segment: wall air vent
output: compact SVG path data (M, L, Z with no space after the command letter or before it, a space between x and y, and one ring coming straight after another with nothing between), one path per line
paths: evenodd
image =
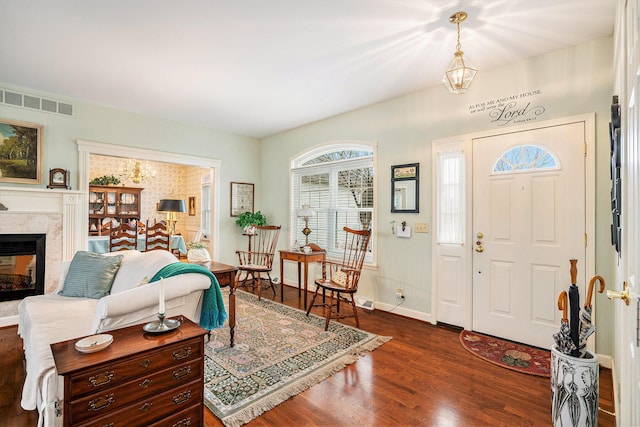
M73 117L75 109L74 105L66 102L58 101L16 91L4 88L0 88L0 104L1 104L52 113Z

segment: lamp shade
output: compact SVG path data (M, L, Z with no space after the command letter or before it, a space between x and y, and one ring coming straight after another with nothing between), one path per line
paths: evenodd
M159 202L158 212L186 212L186 205L184 200L174 199L161 199Z
M298 210L297 215L299 217L314 217L315 215L315 211L307 204L303 204L301 209Z

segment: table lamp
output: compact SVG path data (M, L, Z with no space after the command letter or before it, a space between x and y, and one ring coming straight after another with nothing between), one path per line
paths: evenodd
M186 205L184 200L174 199L161 199L159 202L158 211L167 213L168 230L171 235L175 234L175 228L177 220L177 216L176 213L181 212L181 213L186 212Z
M305 222L305 228L301 231L305 236L305 246L308 246L309 242L308 241L308 237L311 232L311 230L308 226L309 217L310 218L315 216L315 211L311 208L309 204L303 204L301 209L298 210L297 215L299 217L304 218Z

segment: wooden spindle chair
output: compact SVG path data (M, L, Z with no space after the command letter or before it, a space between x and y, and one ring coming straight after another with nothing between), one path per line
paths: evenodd
M368 250L369 239L371 234L370 230L354 230L344 226L346 237L342 262L328 261L322 261L322 277L315 280L316 289L312 299L307 309L307 317L314 306L325 306L325 330L327 330L331 318L338 319L348 317L355 317L356 327L360 327L354 295L356 293L364 259ZM340 312L340 301L351 305L353 314L345 314ZM323 294L322 303L316 304L316 299L321 289ZM330 299L325 299L326 291L330 291Z
M276 296L276 290L270 275L281 226L266 226L255 226L256 234L249 237L249 249L245 251L240 250L236 251L239 260L238 273L238 279L244 274L244 278L240 286L246 286L250 277L251 279L249 286L257 287L258 300L261 298L262 282L262 275L266 274L270 286Z

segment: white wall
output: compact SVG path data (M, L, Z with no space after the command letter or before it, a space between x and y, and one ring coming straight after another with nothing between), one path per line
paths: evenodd
M0 86L23 92L69 102L75 105L75 117L69 117L0 104L0 118L10 119L36 123L44 125L44 183L39 187L47 187L49 168L59 167L71 170L71 187L77 190L78 154L76 140L93 141L217 159L222 160L220 207L220 262L235 263L235 248L246 244L229 213L230 181L257 182L260 178L260 143L257 139L140 115L33 90L5 85L0 82ZM38 187L31 185L2 183L8 186ZM256 208L261 209L259 192L256 196Z
M279 246L284 249L288 244L288 192L282 190L289 186L289 160L301 152L322 143L350 139L376 141L378 145L377 170L378 197L376 201L378 268L364 273L358 293L387 305L395 305L396 287L404 287L406 298L400 310L421 318L429 318L431 287L431 234L414 234L411 239L399 239L391 234L390 221L413 223L422 222L431 223L431 142L435 139L492 129L514 127L513 123L498 126L487 111L470 113L473 105L516 95L518 109L528 104L545 107L541 116L525 115L539 121L592 112L596 112L596 205L596 235L590 242L596 244L596 272L606 278L612 277L615 259L609 236L610 212L609 148L608 133L609 109L613 87L612 38L606 38L494 70L480 70L467 93L453 96L442 85L367 107L266 138L262 141L262 207L284 226ZM420 214L390 214L390 165L420 162ZM597 352L611 355L611 312L609 303L597 305ZM603 295L597 295L596 302L603 301ZM541 92L519 97L533 91Z

